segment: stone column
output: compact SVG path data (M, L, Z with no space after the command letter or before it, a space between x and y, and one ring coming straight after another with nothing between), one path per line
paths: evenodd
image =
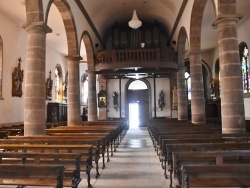
M81 125L81 121L80 102L80 90L79 79L79 62L82 58L79 56L67 56L68 68L68 115L67 113L68 121L68 126L79 126Z
M204 92L203 76L202 72L201 55L201 52L190 52L190 67L191 87L191 103L192 123L197 124L205 124L205 111Z
M27 50L26 69L24 79L25 79L24 100L24 136L41 135L46 135L46 129L45 102L46 98L45 77L45 70L46 38L46 34L53 31L49 27L42 22L34 22L28 24L22 25L26 30L28 34L27 41Z
M237 28L236 26L240 16L236 15L221 15L223 16L218 16L214 23L217 27L218 33L219 57L220 61L220 73L221 95L221 103L222 125L222 133L246 133L245 122L244 108L243 89L241 73L241 65L240 60L238 43Z
M186 67L183 66L178 68L177 77L177 87L178 105L178 120L186 120L188 119L187 104L187 90L185 82L185 73Z
M97 119L97 102L96 85L96 75L95 71L87 71L88 75L88 121L96 121Z

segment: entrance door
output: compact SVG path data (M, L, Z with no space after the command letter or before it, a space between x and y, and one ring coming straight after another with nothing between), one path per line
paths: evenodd
M128 97L129 115L129 121L132 120L131 115L134 119L135 114L136 115L138 116L138 126L141 127L146 126L147 121L149 117L149 107L148 94L148 90L146 89L142 89L144 90L128 90ZM136 107L138 109L138 113L134 111L132 112L132 109L135 110Z
M135 129L137 129L139 126L139 112L138 103L129 103L129 124L130 128Z

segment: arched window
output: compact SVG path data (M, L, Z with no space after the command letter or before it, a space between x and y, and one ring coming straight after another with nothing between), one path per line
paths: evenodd
M186 61L185 64L186 69L185 74L185 83L187 90L187 99L190 100L191 100L191 84L190 69L190 65L189 61Z
M55 101L58 102L62 102L64 93L63 94L63 89L62 74L62 69L60 65L58 63L55 69L55 79L54 83L55 91Z
M128 89L131 90L141 90L148 89L147 85L142 81L140 80L136 80L134 81L129 85Z
M87 73L86 73L82 75L81 80L81 104L83 105L87 105L88 99L88 77Z
M220 70L219 59L217 59L215 65L215 77L212 84L214 85L212 85L213 87L213 94L214 96L212 97L218 98L216 99L220 98Z
M247 43L241 42L243 43L240 43L239 47L240 53L239 51L240 55L241 65L242 76L243 92L245 93L249 93L250 91L250 87L249 70L249 57L248 57L249 55L248 48L246 44Z
M2 87L3 73L3 44L1 36L0 37L0 99L2 99Z
M211 75L211 71L208 66L206 62L202 61L202 67L203 83L204 95L204 99L211 99L212 95L211 81L212 77ZM185 73L185 80L187 92L187 99L190 100L191 100L191 84L190 67L190 63L188 59L185 63L186 70Z

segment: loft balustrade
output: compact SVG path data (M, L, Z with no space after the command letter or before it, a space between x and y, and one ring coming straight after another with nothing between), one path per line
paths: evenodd
M172 50L168 49L162 49L158 48L152 49L148 49L142 48L144 49L132 49L116 50L112 50L100 52L96 53L95 60L95 64L97 65L106 63L110 64L111 63L118 63L131 62L135 63L156 62L167 62L171 61L172 62L176 62L176 52Z

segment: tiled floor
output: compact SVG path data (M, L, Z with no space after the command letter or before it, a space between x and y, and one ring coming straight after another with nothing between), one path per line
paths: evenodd
M140 129L130 129L117 149L117 150L109 163L106 164L106 168L101 171L101 176L96 180L93 175L91 182L94 188L162 188L168 187L168 181L164 178L163 171L160 164L159 159L157 156L146 128ZM79 187L82 188L87 186L86 181L83 179ZM82 178L86 177L85 173Z

